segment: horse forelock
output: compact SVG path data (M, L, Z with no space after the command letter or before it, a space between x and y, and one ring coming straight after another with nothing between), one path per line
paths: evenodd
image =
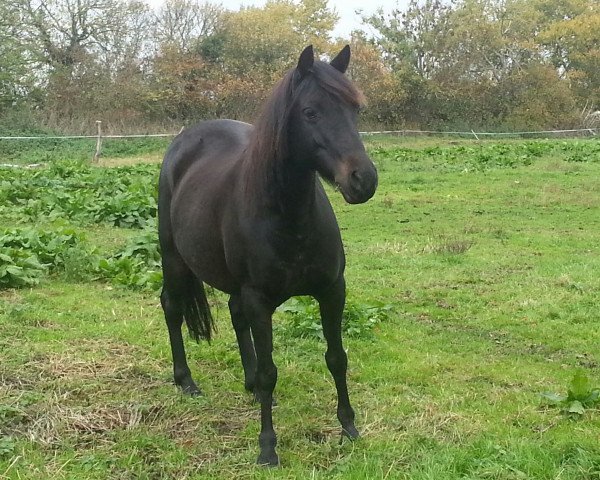
M318 86L341 101L356 107L363 106L366 102L364 95L349 79L346 75L342 74L327 63L318 61L313 65L312 72L316 81Z

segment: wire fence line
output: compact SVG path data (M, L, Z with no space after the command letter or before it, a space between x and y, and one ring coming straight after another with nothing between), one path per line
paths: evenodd
M0 140L40 140L55 139L59 140L74 139L97 139L99 135L66 135L64 136L0 136ZM140 138L163 137L174 137L179 133L162 133L160 134L140 134L118 135L101 135L101 138L106 139L131 138Z
M589 128L581 129L544 130L536 131L494 132L456 131L420 130L412 130L408 129L400 130L363 131L359 132L362 136L382 135L414 136L423 135L442 135L472 137L479 139L479 137L492 137L496 136L500 137L538 136L553 136L570 134L575 135L597 136L599 129ZM100 137L104 139L150 138L171 137L177 136L179 132L175 133L141 134L76 135L54 136L0 136L0 140L57 140L80 139L96 139Z
M412 137L421 136L455 136L470 139L480 140L480 137L486 138L501 137L537 137L548 138L560 136L565 137L597 137L600 129L596 128L582 128L578 129L544 130L532 131L498 132L451 131L406 129L400 130L359 131L360 135L366 137L380 135L387 135ZM0 141L7 140L42 140L75 140L79 139L96 140L96 146L92 161L96 164L101 154L103 140L110 139L174 138L185 129L181 128L178 132L168 133L146 134L102 134L101 121L97 121L98 133L94 135L66 135L60 136L56 135L42 136L0 136ZM42 167L46 163L22 164L15 164L1 163L0 168L35 168Z
M372 131L358 132L362 135L392 134L401 135L454 135L471 137L472 136L513 136L536 135L544 135L577 134L577 133L595 136L598 134L598 129L588 128L582 129L573 129L551 130L529 131L503 132L476 132L472 130L470 131L449 131L427 130L406 130Z

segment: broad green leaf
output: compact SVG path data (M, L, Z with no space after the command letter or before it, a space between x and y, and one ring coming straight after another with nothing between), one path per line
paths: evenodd
M584 404L590 406L595 404L599 402L600 396L600 389L596 388L591 391L586 399L585 398Z
M571 382L568 394L569 400L575 400L584 401L590 394L590 381L583 371L578 370L575 374Z
M18 276L23 272L23 268L18 266L12 265L10 267L9 265L6 269L7 272L13 275Z
M568 413L572 413L580 415L582 415L585 413L585 409L581 402L580 402L576 400L571 402L570 402L569 406L567 410Z
M563 395L557 394L553 392L544 392L539 395L544 399L552 404L559 404L567 400L567 397Z

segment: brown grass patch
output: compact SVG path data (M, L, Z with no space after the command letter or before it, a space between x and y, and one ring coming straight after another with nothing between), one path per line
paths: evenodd
M425 253L441 254L458 255L466 252L473 246L474 242L471 240L463 238L454 238L441 236L434 238L429 238L426 245L423 247L422 252Z
M77 444L94 443L114 443L110 433L119 430L133 430L142 424L152 426L160 424L164 413L164 407L160 405L143 406L138 404L98 404L85 407L68 405L64 395L55 393L45 401L37 404L26 411L24 420L19 424L15 426L13 433L23 436L31 441L46 446L55 446L60 444L66 437L75 438Z
M370 245L365 249L365 253L373 254L377 255L384 254L388 254L399 255L407 253L409 250L408 244L405 242L384 242L380 243L377 243Z
M111 381L144 377L147 381L152 377L142 371L137 354L138 348L127 343L109 342L100 339L90 340L83 340L79 339L76 347L60 352L37 354L25 365L25 369L35 373L40 381L49 381L65 379L76 380L106 379ZM144 357L144 367L146 367L148 358ZM160 366L156 365L156 370L162 370Z
M0 300L6 302L10 304L16 304L21 302L23 296L20 292L15 289L9 289L5 290L0 290Z

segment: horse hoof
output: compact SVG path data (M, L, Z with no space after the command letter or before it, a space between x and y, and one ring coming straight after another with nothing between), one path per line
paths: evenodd
M354 441L360 437L360 435L357 429L352 425L349 426L344 428L342 428L342 433L341 431L342 436L341 441L344 437L349 439L350 441Z
M183 382L179 384L178 385L181 390L183 394L188 395L192 397L202 396L203 395L201 391L196 384L192 381L188 382Z
M261 466L268 467L275 467L279 466L279 459L277 454L273 451L274 452L263 454L265 453L261 453L258 458L256 463Z
M186 388L182 389L183 393L186 395L193 397L198 397L203 395L202 391L200 390L196 387L197 388Z

